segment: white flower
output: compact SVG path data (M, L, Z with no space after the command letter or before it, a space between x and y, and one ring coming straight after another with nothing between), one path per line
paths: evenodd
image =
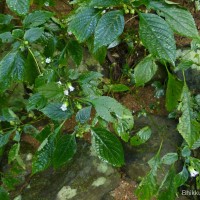
M66 111L67 110L67 106L65 102L64 104L61 104L63 105L59 108L63 111Z
M74 87L70 85L69 88L70 92L74 91L75 88Z
M195 170L191 165L190 167L189 165L188 170L190 173L191 178L192 177L196 177L199 173L199 172Z
M44 5L48 7L49 6L49 2L45 2Z
M69 95L69 91L68 90L64 90L64 93L67 97Z
M72 35L72 32L70 31L69 30L68 35Z
M105 14L106 12L106 10L104 10L103 9L102 14Z
M57 84L62 85L61 81L58 81Z
M51 58L46 58L45 62L48 64L51 62Z

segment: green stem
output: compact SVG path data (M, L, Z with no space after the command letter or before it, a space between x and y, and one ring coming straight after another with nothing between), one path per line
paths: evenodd
M38 72L41 76L42 73L38 63L30 47L28 47L28 49L34 60L37 67Z

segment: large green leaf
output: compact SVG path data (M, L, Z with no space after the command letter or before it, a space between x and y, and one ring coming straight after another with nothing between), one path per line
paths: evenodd
M192 38L194 37L198 37L198 31L196 27L195 22L190 12L186 10L179 7L175 6L166 5L166 4L154 1L150 1L150 6L156 9L161 11L165 18L167 22L174 31L179 34L185 36Z
M155 74L157 70L157 66L155 62L153 57L151 55L146 57L134 68L134 76L136 84L136 86L142 86L146 83L151 80L151 79Z
M119 167L123 165L124 163L124 157L123 148L120 142L115 135L114 135L110 132L102 128L93 128L92 131L92 144L97 154L102 160L111 164L114 166Z
M28 30L27 30L24 35L24 40L26 40L30 42L34 42L40 38L44 32L44 29L42 28L32 28Z
M25 69L24 68L25 62L20 52L16 51L8 54L1 60L0 65L0 91L3 91L9 87L11 83L12 83L15 81L22 81L24 77L24 73Z
M156 178L152 172L149 172L142 180L136 190L135 193L139 200L148 200L152 199L152 197L156 194L157 188Z
M181 186L186 182L189 177L189 174L185 166L184 166L181 172L175 176L174 182L175 180L175 185L177 188Z
M38 110L43 108L46 104L47 103L47 99L45 98L44 97L44 96L39 93L36 93L32 95L28 100L26 107L28 111L35 109L39 109Z
M69 24L68 30L72 32L75 35L79 42L82 42L89 38L93 33L95 29L97 22L100 17L100 14L98 10L91 8L85 8L81 10L81 11L74 15L72 19Z
M51 165L53 156L54 146L55 148L54 142L54 138L52 135L44 140L40 146L39 150L38 150L34 156L32 166L32 174L34 174L43 171L49 167Z
M130 141L131 145L136 146L140 145L144 143L151 137L151 133L152 133L150 128L147 126L141 129L141 130L136 133L137 134L133 136Z
M169 112L171 112L175 109L176 109L180 100L183 86L183 82L180 81L172 75L173 74L168 73L168 78L166 94L166 107Z
M73 40L69 41L69 42L67 46L67 50L69 54L72 58L74 62L78 65L80 65L80 64L82 60L83 55L83 51L81 46L77 41Z
M53 120L58 121L66 120L67 119L71 117L72 115L72 111L69 109L65 110L67 111L62 111L61 108L62 104L60 103L49 103L47 106L40 110L44 113L44 114Z
M84 123L88 121L90 118L91 112L91 108L93 107L89 106L87 107L86 107L78 111L76 115L76 121L81 122L79 123Z
M118 11L110 11L103 15L99 21L95 30L94 39L94 52L98 49L103 46L105 46L111 43L123 32L124 26L124 18L122 12L117 10Z
M51 98L55 100L55 99L63 97L64 94L62 86L61 88L60 85L55 82L51 82L49 83L48 83L37 88L38 92L46 98L48 99L52 99Z
M177 187L176 187L174 179L175 179L175 171L174 166L172 166L168 173L166 175L158 191L158 195L157 199L160 200L169 200L176 199L176 197Z
M23 22L23 24L25 28L32 27L36 27L43 24L53 16L53 13L46 11L45 11L39 10L41 11L36 11L27 15L24 19Z
M168 153L164 155L161 160L163 164L170 165L171 165L178 160L178 154L176 153Z
M189 146L191 148L196 141L200 138L200 124L195 118L195 116L192 107L193 107L193 103L190 92L187 86L185 85L184 84L181 98L181 103L179 104L178 111L179 109L182 113L181 117L179 119L179 123L177 127L177 128L179 132L185 140Z
M162 60L168 61L174 65L174 64L176 57L176 48L174 36L172 31L166 21L159 16L154 14L148 13L149 14L144 13L140 13L139 32L140 37L144 45L149 51L151 54Z
M121 118L119 119L125 118L128 120L133 120L132 116L129 110L128 115L126 111L127 109L114 99L110 97L106 96L102 96L95 98L89 101L94 105L94 106L97 113L100 117L109 122L115 122L115 117L112 115L115 114L116 118Z
M30 0L6 0L6 2L8 6L11 10L19 15L24 15L28 13L30 5Z
M75 134L67 134L58 139L57 144L56 144L53 156L53 164L55 168L57 168L63 165L69 161L74 155L76 152L77 147L75 138Z
M8 15L0 14L0 25L6 24L6 25L10 23L13 17L12 16L7 14Z
M92 0L90 4L90 6L106 7L112 6L116 6L120 5L123 1L124 0Z

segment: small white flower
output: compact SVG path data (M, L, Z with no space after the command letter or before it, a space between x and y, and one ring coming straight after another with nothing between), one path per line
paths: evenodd
M62 85L61 81L58 81L57 84Z
M46 58L45 62L48 64L51 62L51 58Z
M49 6L49 2L45 2L44 5L48 7Z
M106 12L106 10L104 10L103 9L102 14L105 14Z
M74 91L75 88L74 87L70 85L69 88L70 92Z
M72 33L70 30L68 33L69 36L73 34Z
M32 160L33 155L30 153L28 153L26 157L26 161L28 161Z
M68 90L64 90L64 93L67 97L69 95L69 91Z
M191 178L192 177L196 177L199 173L199 172L195 170L191 165L190 167L189 165L188 170L190 173Z
M61 104L63 105L59 108L63 111L66 111L67 110L67 106L65 102L64 104Z

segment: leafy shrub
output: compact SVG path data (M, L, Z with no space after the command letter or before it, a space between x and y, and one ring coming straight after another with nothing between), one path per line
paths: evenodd
M0 148L3 156L4 149L12 139L12 145L8 154L8 163L17 162L20 167L25 168L23 161L19 155L21 136L28 133L41 143L33 159L32 174L40 172L51 166L57 168L67 163L75 155L77 146L76 137L83 137L85 133L91 132L92 144L99 158L117 167L124 165L123 149L119 138L136 146L144 143L150 138L151 132L148 126L140 130L135 136L131 137L129 132L133 129L134 123L132 113L126 108L114 99L105 95L103 78L101 73L93 71L81 71L79 67L83 58L83 47L88 48L90 52L100 63L104 62L108 47L115 46L126 32L125 25L125 17L128 13L139 18L139 28L138 32L141 43L147 50L148 54L135 67L133 71L135 86L142 86L149 82L156 73L160 62L166 68L168 75L166 95L166 107L169 112L178 111L182 114L179 118L178 130L185 142L180 153L169 153L160 159L160 150L149 162L151 170L141 182L136 192L140 199L150 199L155 196L159 199L175 199L178 188L188 180L188 171L192 167L199 171L200 161L192 156L191 151L200 147L200 128L197 102L193 98L185 80L181 81L176 77L174 72L179 69L183 72L195 62L184 60L176 60L176 42L173 34L191 38L193 44L199 45L200 39L193 17L190 12L170 1L128 0L83 0L72 1L75 9L63 19L58 18L51 12L41 9L30 11L31 1L7 0L6 4L14 15L0 14L0 37L2 53L0 64L0 80L1 110L0 117L1 123ZM75 114L77 124L73 133L62 134L62 126ZM164 164L171 166L162 183L159 187L156 178L158 169ZM48 118L51 126L47 125L40 131L34 128L33 122L43 118ZM121 92L129 90L124 84L117 84L110 87L113 92ZM183 170L177 174L173 164L180 158L184 161ZM10 187L3 178L3 185L0 189L0 197L5 199L9 198L4 188ZM35 1L41 5L53 5L53 1ZM95 109L95 115L91 114ZM17 90L17 95L13 92Z

